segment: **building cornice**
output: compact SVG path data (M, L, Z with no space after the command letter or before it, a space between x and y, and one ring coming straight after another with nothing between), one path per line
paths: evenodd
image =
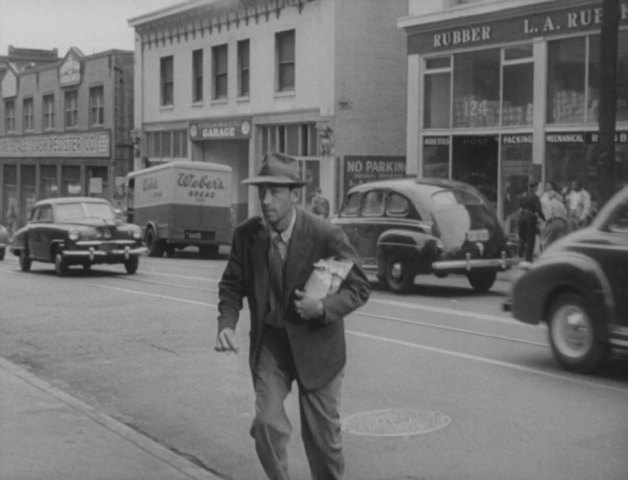
M211 34L215 30L220 31L224 28L229 29L233 27L237 28L242 24L247 25L253 20L256 24L261 20L267 20L273 15L279 17L283 9L291 7L297 8L300 13L305 4L316 0L193 0L187 2L134 18L129 20L129 25L134 27L141 40L142 44L155 45L181 41L197 35Z

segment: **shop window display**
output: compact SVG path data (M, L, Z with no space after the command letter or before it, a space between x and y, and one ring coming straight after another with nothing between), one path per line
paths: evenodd
M454 90L453 127L482 127L498 125L499 121L500 63L500 49L492 49L486 51L458 54L454 56Z
M590 37L589 56L587 114L586 122L597 122L599 119L599 90L598 86L600 81L600 35L595 35ZM616 117L617 121L628 121L628 31L625 30L619 33L618 42L617 77L617 102Z
M585 92L586 48L586 37L580 37L563 40L548 42L548 92L547 119L549 123L579 123L585 120L585 108L587 104ZM590 104L590 108L595 107Z
M423 177L445 178L449 178L449 137L427 137L423 139Z

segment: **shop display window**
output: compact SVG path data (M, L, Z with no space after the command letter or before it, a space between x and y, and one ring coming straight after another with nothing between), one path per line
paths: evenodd
M600 63L600 35L589 36L589 50L588 91L586 121L591 123L599 121L599 101ZM628 30L619 32L618 43L617 76L617 98L616 117L617 121L628 121Z
M449 178L449 137L426 137L423 141L423 177L442 178Z
M584 121L586 100L585 91L586 47L586 37L579 37L556 41L548 42L548 90L547 119L549 123L578 123Z
M518 230L517 222L518 218L519 202L519 196L527 191L528 184L533 175L532 150L532 135L527 135L502 135L501 158L501 190L504 225L507 233L512 234Z
M62 196L82 195L83 191L81 183L80 172L80 166L62 166Z
M454 55L454 82L453 127L480 127L495 126L499 124L500 61L500 49L495 49L458 54Z
M40 199L44 199L54 197L56 197L58 193L57 178L57 165L40 165L40 175L39 182L40 186L39 191L39 195Z
M503 49L503 86L501 120L502 125L531 125L533 121L533 95L534 69L531 44Z

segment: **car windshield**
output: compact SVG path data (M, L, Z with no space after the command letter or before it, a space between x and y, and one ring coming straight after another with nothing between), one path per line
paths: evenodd
M109 205L105 203L67 203L57 205L56 210L56 218L58 222L78 220L88 218L101 218L107 220L115 221L115 213Z
M432 195L432 212L433 218L441 235L440 236L446 250L457 249L466 241L469 231L486 229L490 232L498 231L499 227L495 216L488 205L478 196L470 192L459 190L440 190Z

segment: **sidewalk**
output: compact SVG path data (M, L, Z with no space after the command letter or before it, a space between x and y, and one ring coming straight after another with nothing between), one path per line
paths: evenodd
M20 367L0 357L0 479L9 480L219 480L219 478L143 435L42 380Z

